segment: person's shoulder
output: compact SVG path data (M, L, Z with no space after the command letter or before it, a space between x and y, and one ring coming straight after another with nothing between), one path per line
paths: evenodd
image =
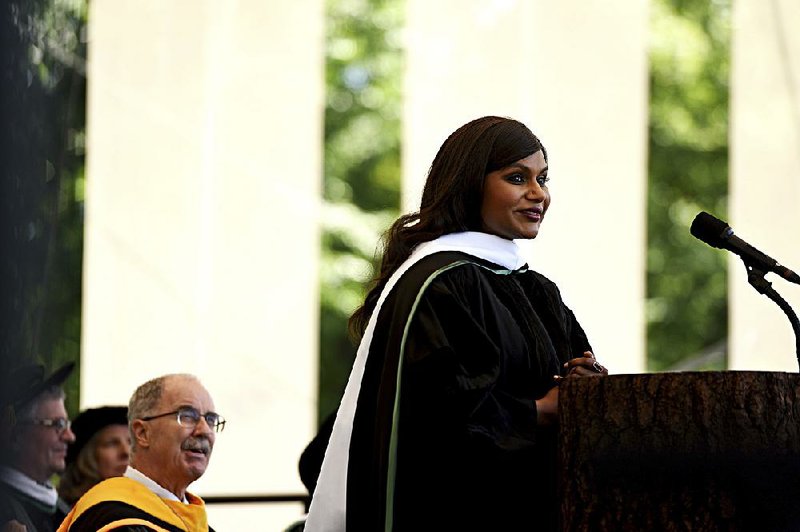
M437 284L464 281L470 282L487 273L484 268L491 265L482 263L479 259L461 252L438 252L422 259L411 268L409 277L416 278L418 282L429 284Z
M35 530L32 520L35 520L33 513L38 512L39 505L13 485L0 481L0 530L5 523L12 521L17 521L31 529Z
M75 517L65 530L72 532L85 532L109 529L128 532L151 531L184 532L184 529L150 512L145 508L139 508L134 503L114 500L105 500L93 505Z
M458 266L468 264L472 258L464 253L452 251L440 251L423 257L417 260L406 269L397 279L394 291L406 292L410 291L415 292L428 285L433 281L442 277L443 273L450 272Z
M13 520L29 522L29 516L18 499L19 492L3 482L0 482L0 529L6 523Z
M441 251L422 258L411 269L421 270L433 274L447 272L467 272L471 275L487 273L506 274L509 272L508 268L494 263L485 259L459 251Z
M546 276L537 271L533 270L527 270L526 275L533 279L537 283L544 287L553 289L558 290L556 283Z
M528 270L524 275L528 285L534 292L543 293L547 296L561 301L561 292L556 282L552 280L548 277L541 273L533 270Z
M86 492L76 504L68 518L72 522L67 529L71 532L80 532L98 529L113 523L117 523L115 530L135 531L142 530L156 530L181 531L182 529L164 519L162 504L157 495L135 480L125 477L114 477L101 482Z
M88 490L79 500L88 503L94 500L103 500L107 499L122 500L148 495L157 496L146 487L136 480L124 476L120 477L112 477L100 482Z
M11 499L16 497L16 491L13 487L9 485L4 482L0 481L0 511L1 511L10 506Z
M474 298L485 292L492 292L492 284L488 279L493 276L504 276L508 274L509 270L501 266L459 251L442 251L423 257L409 268L398 281L393 293L412 294L419 294L424 293L426 298L440 294L450 297L456 295L459 299L465 297Z
M458 265L473 262L476 258L459 251L440 251L430 254L419 259L409 268L409 271L416 271L432 273Z
M140 483L132 479L125 477L112 477L97 484L88 490L75 504L72 511L72 515L77 518L85 512L98 505L109 501L130 504L138 504L140 500L158 497Z
M425 290L425 298L436 298L443 297L448 300L455 299L466 305L488 298L495 298L499 283L512 282L512 272L505 267L465 254L461 254L458 259L441 268L429 277Z

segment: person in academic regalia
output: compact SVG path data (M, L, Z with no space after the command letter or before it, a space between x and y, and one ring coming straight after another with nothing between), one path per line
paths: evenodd
M105 479L124 475L130 460L130 449L131 445L126 406L102 406L83 410L73 421L71 427L76 439L68 448L66 459L66 468L60 479L58 490L60 497L71 508L83 494L95 485Z
M62 385L73 369L75 363L68 363L47 376L44 366L36 364L24 364L0 375L0 532L23 530L30 532L53 532L58 526L67 511L61 507L56 489L50 481L64 471L68 445L75 439L64 403L65 395Z
M114 530L120 532L166 531L171 532L214 532L208 524L205 503L201 498L187 491L190 485L205 473L216 439L216 434L222 431L226 423L224 418L215 412L214 402L209 392L194 375L186 374L169 374L149 380L134 391L128 406L128 425L132 441L130 463L122 476L115 476L102 481L83 494L60 525L58 532L94 532L100 530Z
M419 211L399 217L387 233L380 271L363 305L351 316L351 329L360 342L350 379L338 410L305 525L305 531L557 530L555 431L558 403L558 382L561 378L607 375L607 370L594 359L588 339L554 283L528 266L514 240L536 238L550 205L547 153L538 139L522 122L488 115L463 125L443 143L430 168Z

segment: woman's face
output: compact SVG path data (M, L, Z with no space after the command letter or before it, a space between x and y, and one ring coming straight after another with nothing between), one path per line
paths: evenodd
M509 239L531 239L537 236L540 226L551 200L547 185L547 164L541 150L508 166L489 173L485 176L481 211L482 231Z
M123 475L129 462L130 454L130 438L127 425L111 425L102 429L96 436L95 455L98 466L98 474L102 480L109 478Z

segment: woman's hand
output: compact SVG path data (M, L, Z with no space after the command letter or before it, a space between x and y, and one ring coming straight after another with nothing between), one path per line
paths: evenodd
M554 381L558 383L565 378L591 376L604 376L608 375L608 370L596 361L591 351L585 351L582 357L573 358L562 365L566 370L566 376L554 375ZM547 394L541 398L536 400L537 414L537 425L552 425L558 422L558 394L559 388L556 386L549 390Z
M555 386L549 390L546 395L541 398L536 400L537 418L537 425L542 426L555 425L558 420L558 394L559 390L558 386Z
M589 376L604 376L608 375L608 370L596 361L595 357L591 351L585 351L582 357L574 358L563 364L567 372L566 377L556 376L556 382L563 378Z

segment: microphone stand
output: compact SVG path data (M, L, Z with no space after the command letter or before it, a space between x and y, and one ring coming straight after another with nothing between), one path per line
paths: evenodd
M771 283L765 279L765 272L757 269L751 265L747 261L743 261L748 274L748 283L752 286L760 293L764 295L777 304L786 315L790 321L795 335L796 353L799 367L800 365L800 323L796 314L788 303L772 287Z

